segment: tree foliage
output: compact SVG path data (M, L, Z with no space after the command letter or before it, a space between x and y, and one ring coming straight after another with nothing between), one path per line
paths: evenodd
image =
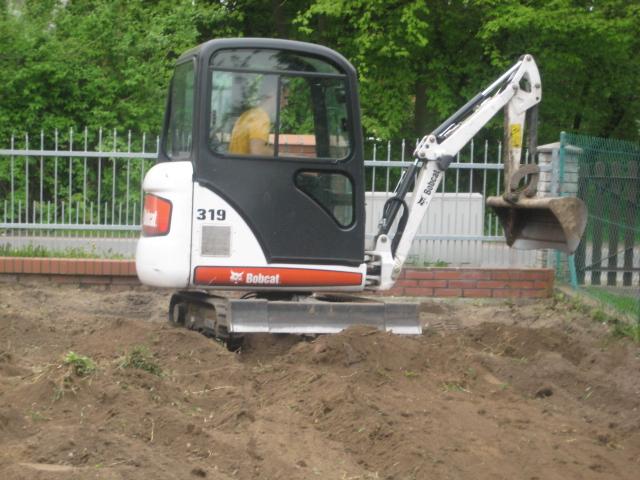
M159 132L173 62L181 52L207 39L228 36L261 36L305 40L334 47L358 67L365 134L388 138L421 135L435 127L524 52L535 55L543 76L543 100L541 110L541 141L555 141L562 130L637 140L640 102L637 78L640 71L640 6L633 0L273 0L0 0L0 139L17 132L104 126L112 128Z
M200 41L199 27L221 21L225 10L219 6L194 5L191 1L161 1L155 2L116 0L66 1L25 1L18 10L9 8L1 19L0 54L0 84L3 88L0 106L0 134L26 128L31 131L59 129L82 126L95 127L101 126L157 132L173 63L177 56Z
M411 118L406 113L411 111L415 84L420 71L420 58L424 57L425 49L428 43L426 35L428 9L424 1L416 0L317 0L296 19L302 33L308 35L310 39L329 45L345 54L355 65L359 72L363 109L363 126L371 134L385 138L396 137Z
M638 120L640 116L640 88L638 82L640 71L640 5L636 1L622 0L597 1L555 0L551 1L537 0L523 2L512 0L500 1L486 0L492 7L479 33L493 64L502 67L521 52L527 51L535 56L540 66L543 83L543 101L541 105L542 137L556 138L561 130L631 139L638 138Z

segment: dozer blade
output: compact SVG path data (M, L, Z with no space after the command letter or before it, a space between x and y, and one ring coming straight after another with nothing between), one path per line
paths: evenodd
M282 300L283 294L275 294L271 299L254 297L240 299L217 295L202 291L179 291L172 296L169 308L169 321L172 326L182 326L225 341L230 349L235 351L242 343L243 335L251 333L326 334L337 333L354 325L365 325L396 334L418 335L422 334L418 303L385 301L340 294L297 294L289 296L289 300Z
M229 299L225 321L228 331L235 334L256 333L325 334L339 332L351 326L358 325L374 326L380 330L401 334L418 335L422 333L419 317L418 305L414 303L395 303L355 298L343 298L336 302L334 297L327 301L312 299L308 301L277 301L261 299L247 300Z
M586 226L587 220L587 210L583 201L573 197L521 198L516 202L512 203L501 197L489 197L486 204L494 209L504 229L507 244L518 249L537 249L552 248L571 254L577 249Z

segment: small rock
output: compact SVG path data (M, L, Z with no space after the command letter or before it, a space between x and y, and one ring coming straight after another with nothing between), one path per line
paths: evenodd
M198 467L191 470L191 474L195 476L203 478L207 476L207 472L201 468Z
M544 398L549 397L553 395L553 391L552 388L548 387L543 387L536 392L535 395L536 398Z
M324 353L327 349L327 345L323 343L319 343L315 345L313 349L313 353L316 354Z

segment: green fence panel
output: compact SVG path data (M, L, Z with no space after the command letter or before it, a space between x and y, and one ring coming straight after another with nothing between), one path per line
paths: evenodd
M573 283L587 293L625 313L633 315L640 321L640 144L614 139L593 137L562 132L559 156L559 195L576 195L586 203L589 212L586 230L582 241L573 257L556 256L556 273L559 280Z

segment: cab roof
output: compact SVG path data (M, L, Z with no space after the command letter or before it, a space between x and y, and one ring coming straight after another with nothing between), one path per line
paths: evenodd
M355 75L355 69L349 61L343 56L337 52L329 48L319 45L311 43L290 40L266 38L225 38L223 39L216 39L207 41L183 53L178 59L178 63L185 59L194 57L205 58L210 57L213 52L223 49L248 48L259 48L285 50L313 55L327 59L342 68L346 73Z

